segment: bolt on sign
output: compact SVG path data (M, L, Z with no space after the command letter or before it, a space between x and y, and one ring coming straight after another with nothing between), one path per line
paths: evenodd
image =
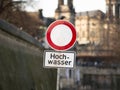
M52 68L58 67L62 67L73 68L74 66L75 56L75 52L72 51L62 52L49 51L45 50L44 53L44 67L49 67L47 68L54 67Z

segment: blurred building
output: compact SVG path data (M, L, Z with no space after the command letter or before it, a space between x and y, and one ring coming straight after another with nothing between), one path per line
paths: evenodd
M77 38L78 44L83 45L89 44L93 44L97 45L101 43L102 42L103 44L103 37L105 37L102 30L103 30L103 27L100 27L103 25L104 21L103 19L105 18L105 14L101 11L100 10L96 10L94 11L90 11L77 13L75 19L75 25L77 32L78 36Z
M58 6L56 10L55 11L55 19L58 19L63 16L66 18L64 19L72 22L73 24L75 20L74 21L75 17L75 9L73 7L73 0L68 0L66 3L65 0L58 0Z
M101 12L103 11L98 10L75 13L75 10L73 4L73 0L67 0L67 4L64 0L58 0L58 6L55 12L55 19L59 19L61 17L65 17L64 19L69 21L73 23L74 24L77 31L77 41L74 49L75 49L77 53L76 66L74 69L60 69L60 90L63 90L67 88L76 88L77 86L77 90L118 90L120 87L120 69L119 65L120 63L114 59L115 55L114 48L112 48L116 45L113 43L117 42L113 39L119 35L115 32L120 29L119 28L120 16L120 1L118 0L106 0L106 13Z

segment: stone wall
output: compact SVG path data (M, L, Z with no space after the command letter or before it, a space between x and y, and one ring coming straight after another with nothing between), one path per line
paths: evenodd
M55 90L56 88L56 70L54 69L49 69L43 68L43 53L44 49L39 42L32 37L26 33L20 30L14 26L2 20L0 20L0 90Z

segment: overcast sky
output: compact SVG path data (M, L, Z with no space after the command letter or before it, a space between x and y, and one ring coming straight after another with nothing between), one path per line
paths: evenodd
M98 9L103 11L103 12L107 11L105 9L105 6L106 8L105 3L106 5L105 0L73 0L74 7L76 12L88 11L91 10L98 10ZM33 2L32 7L27 7L27 10L32 11L34 11L35 9L35 11L39 9L43 9L43 15L47 17L54 17L55 9L57 8L58 2L57 1L59 0L34 0L34 4Z

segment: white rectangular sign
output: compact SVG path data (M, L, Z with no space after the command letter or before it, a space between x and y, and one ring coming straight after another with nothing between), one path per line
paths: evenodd
M71 51L63 52L47 51L45 51L44 54L44 67L49 67L47 68L54 67L60 67L73 68L74 67L74 63L76 55L75 52Z

